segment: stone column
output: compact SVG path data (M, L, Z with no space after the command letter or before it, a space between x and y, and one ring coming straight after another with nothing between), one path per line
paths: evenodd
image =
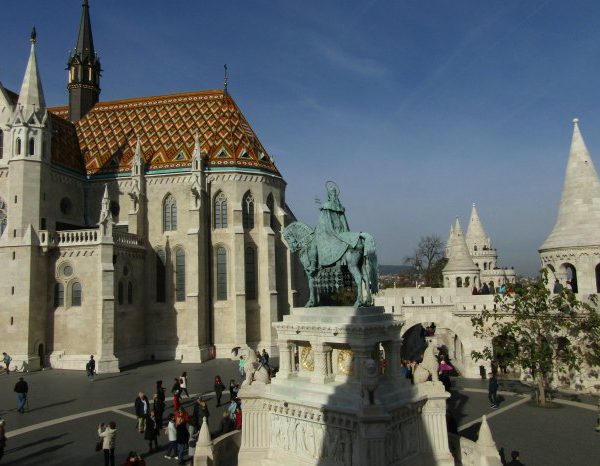
M332 348L321 343L312 344L314 359L314 369L310 380L315 383L325 383L329 378L330 373L329 370L330 365L328 361L329 361L332 350Z
M350 343L353 354L353 362L354 366L353 370L355 377L359 380L361 379L365 361L371 358L371 355L373 348L371 345L355 345Z
M112 229L110 229L110 236L103 236L98 247L99 256L99 271L98 310L97 361L98 373L119 372L119 363L115 355L116 321L115 315L114 290L114 268L113 261L114 247L112 235Z
M395 341L390 341L383 343L384 349L386 356L386 376L391 377L400 377L401 357L401 353L402 339Z
M454 460L449 450L447 426L446 421L446 399L450 396L445 392L438 395L434 394L429 394L429 399L423 407L421 415L423 424L422 437L421 443L426 450L422 452L425 458L429 457L435 460L436 466L450 466L454 465Z
M280 341L278 347L279 345L279 356L280 360L279 371L277 377L287 378L294 371L292 367L291 355L292 351L291 345L286 341Z
M233 230L234 234L233 241L231 267L228 274L228 279L233 281L233 299L234 319L233 324L235 329L234 338L235 345L245 347L247 346L246 313L245 276L245 266L244 259L245 249L244 232L242 224L242 213L241 206L233 208Z

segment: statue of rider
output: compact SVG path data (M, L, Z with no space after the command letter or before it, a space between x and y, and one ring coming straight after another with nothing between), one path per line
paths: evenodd
M321 205L320 208L321 213L317 227L319 229L335 236L340 236L336 234L349 231L348 223L345 214L345 209L342 205L339 199L339 190L336 184L330 181L326 184L328 200Z

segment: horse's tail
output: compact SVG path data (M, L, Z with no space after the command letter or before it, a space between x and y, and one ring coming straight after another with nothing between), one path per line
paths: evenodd
M370 289L371 293L378 293L378 264L376 252L376 247L374 237L367 233L361 233L364 243L364 256L366 259L366 266L367 270Z

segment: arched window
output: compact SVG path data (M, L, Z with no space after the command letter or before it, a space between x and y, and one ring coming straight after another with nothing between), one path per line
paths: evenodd
M28 154L29 156L33 156L35 153L35 142L34 138L30 138L29 140L28 149Z
M128 282L127 299L128 304L133 304L133 286L132 282Z
M270 226L273 230L275 227L275 207L273 195L270 193L267 198L266 203L267 206L270 212Z
M474 245L474 251L477 251L477 245Z
M16 140L16 144L15 151L16 155L21 155L22 143L21 138L17 138Z
M246 298L252 300L256 299L256 251L254 247L250 246L245 249L245 284Z
M158 250L156 253L156 302L165 302L166 294L166 255L164 250Z
M216 229L227 228L227 199L224 193L220 192L215 198L214 205L214 224Z
M120 281L118 283L118 294L117 292L118 298L118 303L119 305L123 305L124 299L123 293L124 295L123 283L124 282Z
M1 128L0 130L0 159L4 158L3 157L3 146L4 134Z
M0 235L1 237L7 225L7 218L8 214L7 210L7 206L3 199L0 198Z
M61 283L55 283L54 288L54 306L55 308L64 306L64 285Z
M183 249L177 249L175 257L175 287L176 301L181 302L185 301L185 253Z
M462 287L462 278L460 277L456 277L456 287L458 288Z
M75 282L72 286L71 302L71 306L81 306L82 302L82 288L80 283L79 282Z
M165 199L163 205L163 231L173 231L177 230L177 207L175 198L171 195L168 195Z
M227 253L225 247L219 247L216 253L217 275L217 300L227 300Z
M250 230L254 228L254 200L252 194L248 191L244 196L242 202L242 219L243 229Z

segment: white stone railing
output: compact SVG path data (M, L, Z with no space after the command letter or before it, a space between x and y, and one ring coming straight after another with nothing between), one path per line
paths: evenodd
M115 244L127 246L143 246L143 239L136 234L128 233L113 231L113 239Z
M55 243L59 246L68 245L83 245L94 244L98 243L99 235L98 229L88 230L75 230L57 231L56 234L57 242Z

